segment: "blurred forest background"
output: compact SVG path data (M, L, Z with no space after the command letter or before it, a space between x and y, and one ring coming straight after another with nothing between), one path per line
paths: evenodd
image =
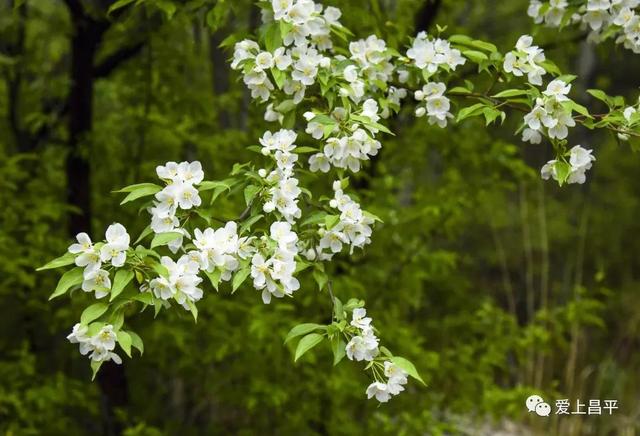
M166 312L155 321L148 312L134 318L132 327L145 339L145 354L117 368L107 367L93 383L88 362L64 339L80 315L81 301L46 301L58 278L57 272L35 273L33 269L65 251L73 235L84 230L97 237L110 222L121 221L136 234L147 224L134 207L120 208L112 189L155 178L154 167L169 160L200 160L209 179L224 179L234 162L250 160L246 146L254 144L267 125L227 63L230 53L217 47L230 34L247 35L259 26L259 11L250 0L149 1L149 7L126 7L107 18L108 0L0 0L0 353L0 432L7 435L56 434L194 435L199 434L281 435L554 434L637 434L640 430L640 262L636 254L640 251L640 158L610 136L574 129L571 143L593 148L598 159L585 185L558 186L540 181L539 167L553 156L547 145L524 145L514 134L516 123L487 129L477 120L442 130L414 117L410 106L392 121L397 137L384 139L381 154L353 180L365 207L383 219L364 254L339 259L332 270L337 295L364 298L384 341L393 351L412 359L430 387L411 384L406 393L381 406L364 398L368 382L359 365L347 362L333 368L329 349L318 348L294 365L290 347L281 344L287 331L298 322L323 322L330 314L329 300L309 281L294 298L264 305L256 291L210 293L199 305L200 319L195 325L189 313ZM586 43L580 30L535 29L526 12L528 1L395 0L330 1L344 11L341 21L361 38L374 33L398 45L420 30L436 31L436 24L448 26L445 34L464 33L493 42L504 52L511 49L521 34L530 33L562 70L579 75L573 89L594 112L601 108L582 91L593 86L635 101L640 70L640 57L609 42L597 47ZM523 400L534 392L548 399L618 399L620 408L611 416L555 416L545 419L527 413Z

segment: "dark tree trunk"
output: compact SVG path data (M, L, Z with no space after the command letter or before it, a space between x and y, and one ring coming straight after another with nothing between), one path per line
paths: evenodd
M214 95L217 97L229 91L229 74L225 52L219 46L223 40L222 36L226 33L219 30L211 35L209 41L209 56L211 63L211 72ZM231 127L231 117L228 108L220 108L218 117L219 127L225 129Z
M104 21L97 21L87 15L78 1L67 0L73 22L73 33L71 41L71 86L68 98L68 153L66 158L67 202L76 209L70 214L68 226L69 233L72 237L81 232L91 233L92 218L91 209L91 139L89 135L92 129L92 112L95 74L94 61L98 49L109 24ZM116 435L122 432L121 426L115 418L115 409L127 405L128 391L124 368L111 362L106 362L102 367L97 377L102 392L103 432L108 435Z

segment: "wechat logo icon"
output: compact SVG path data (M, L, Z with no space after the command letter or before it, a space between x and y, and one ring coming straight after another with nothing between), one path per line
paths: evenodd
M546 417L550 415L551 411L551 407L548 403L544 402L543 398L537 395L532 395L527 398L525 403L528 411L531 412L535 412L539 416Z

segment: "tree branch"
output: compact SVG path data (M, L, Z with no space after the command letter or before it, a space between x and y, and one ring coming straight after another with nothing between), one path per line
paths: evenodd
M95 78L103 78L108 76L123 63L139 54L144 46L146 45L147 41L141 41L133 45L122 47L102 60L99 64L94 66L93 74Z

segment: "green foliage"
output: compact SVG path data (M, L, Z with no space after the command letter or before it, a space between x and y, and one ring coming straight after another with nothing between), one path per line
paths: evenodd
M327 271L311 270L295 298L263 306L258 293L241 286L247 274L215 293L210 286L196 312L152 311L146 293L135 304L117 305L139 284L134 271L124 270L115 277L108 310L80 290L77 272L61 280L57 268L72 266L67 254L45 265L69 246L68 221L73 209L67 203L66 154L67 122L49 109L68 93L70 17L63 2L28 1L25 53L4 52L18 33L19 12L1 8L0 113L10 114L9 87L19 65L24 71L18 115L22 129L36 135L43 126L51 127L34 152L21 150L8 117L1 118L0 210L0 351L0 432L8 434L83 434L104 431L103 396L85 361L64 338L85 307L92 308L82 320L93 325L137 314L118 334L118 344L129 357L136 350L145 355L124 362L129 396L116 415L126 434L455 434L487 426L495 434L502 419L538 433L570 434L569 428L545 427L526 414L522 400L535 391L559 398L618 398L625 409L607 421L590 422L583 435L638 430L634 418L640 360L630 345L638 342L639 315L637 241L640 190L634 176L640 169L636 157L606 134L580 131L596 150L598 163L593 180L586 187L541 185L535 173L550 152L543 146L521 145L511 133L519 127L508 120L498 130L495 104L525 104L537 96L505 83L478 82L473 89L461 79L451 93L483 93L496 100L460 98L458 115L466 122L444 132L412 117L410 107L392 121L395 137L386 137L379 157L351 181L363 203L382 220L366 253L338 259ZM251 2L147 2L112 2L109 13L116 24L105 37L95 64L143 33L152 39L131 59L94 83L93 125L78 152L91 160L92 237L116 219L159 248L179 236L172 233L148 239L145 212L137 210L155 192L152 186L138 184L153 177L155 165L166 161L198 158L216 181L205 185L211 222L238 217L260 190L237 175L224 179L234 164L256 157L246 148L265 130L260 110L249 104L234 74L220 67L231 54L214 50L254 30ZM355 365L346 365L340 321L364 299L384 342L414 363L392 357L429 386L414 385L382 408L366 402L362 387L369 381ZM476 65L469 65L469 75L495 61L491 53L508 49L530 27L525 2L443 2L435 21L450 26L446 33L472 35L454 41ZM576 102L574 117L616 110L609 120L593 119L593 123L622 123L618 96L637 97L632 72L640 68L638 59L602 48L594 49L605 65L593 71L594 84L575 79L574 87L605 89L591 94L597 100ZM413 23L423 2L404 0L393 2L333 2L344 10L342 21L360 37L375 32L393 43L415 34ZM572 71L579 56L587 56L576 43L560 43L550 50L563 71ZM535 38L547 45L559 41L564 35L541 29ZM323 222L331 229L338 217L324 213L309 218L308 224ZM275 109L295 121L295 107L285 100ZM139 185L119 195L106 195L114 186ZM348 301L333 308L328 296L329 276L336 300ZM273 29L265 36L272 44L288 29ZM316 150L319 142L303 138L300 149ZM332 119L318 114L316 120L333 129ZM258 219L242 223L244 229L265 224ZM146 253L156 273L167 272ZM116 207L125 200L137 200L136 206ZM217 290L220 276L208 279ZM59 298L47 301L53 289Z

